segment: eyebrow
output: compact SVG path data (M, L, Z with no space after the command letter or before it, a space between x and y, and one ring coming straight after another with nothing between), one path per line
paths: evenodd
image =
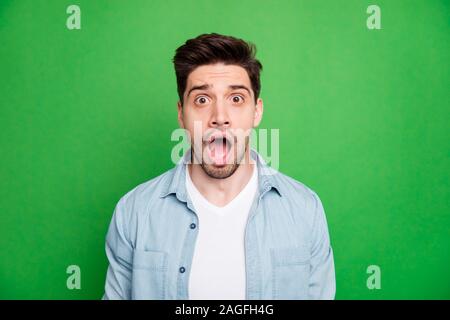
M249 88L248 88L244 85L230 85L229 88L233 89L231 90L243 89L247 91L250 96L251 96L251 92Z
M188 97L192 91L199 90L206 90L210 88L211 86L208 84L202 84L204 85L200 85L194 86L188 91L187 96ZM233 90L242 89L243 89L247 91L250 96L251 94L251 92L249 88L244 85L230 85L229 88Z
M188 97L192 91L197 90L206 90L210 88L210 85L206 84L202 85L193 86L189 91L188 90L187 97Z

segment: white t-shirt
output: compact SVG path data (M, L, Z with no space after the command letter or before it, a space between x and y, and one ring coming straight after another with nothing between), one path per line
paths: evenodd
M219 207L211 203L200 193L191 180L188 168L186 168L186 187L198 217L198 232L189 279L189 299L203 299L244 300L246 296L246 278L244 241L245 229L250 208L253 202L258 187L258 177L256 165L254 165L252 177L244 188L233 200L223 207Z

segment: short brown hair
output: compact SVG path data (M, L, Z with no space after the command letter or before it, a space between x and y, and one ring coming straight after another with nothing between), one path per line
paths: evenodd
M187 79L190 73L199 66L217 63L222 63L230 65L237 65L242 67L247 71L255 97L255 102L259 95L261 89L260 78L260 72L262 69L262 64L255 58L256 52L256 48L254 44L245 41L234 37L213 33L209 34L203 34L195 38L187 40L186 43L178 48L173 59L177 81L177 88L180 101L183 104L183 97L186 87Z

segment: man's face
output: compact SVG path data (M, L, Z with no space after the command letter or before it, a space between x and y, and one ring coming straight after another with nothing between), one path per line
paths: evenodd
M190 73L187 79L186 89L184 93L184 104L178 103L178 119L181 127L186 129L190 134L193 153L193 162L200 163L205 173L214 178L221 179L231 176L243 160L249 145L249 135L252 128L258 126L261 120L263 108L262 100L258 98L256 103L250 80L247 71L241 66L218 64L200 66Z

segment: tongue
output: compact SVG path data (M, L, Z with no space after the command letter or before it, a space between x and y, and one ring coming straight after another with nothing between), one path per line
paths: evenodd
M221 165L225 164L226 160L227 152L226 144L222 141L219 141L211 143L210 148L210 154L211 158L217 165Z

